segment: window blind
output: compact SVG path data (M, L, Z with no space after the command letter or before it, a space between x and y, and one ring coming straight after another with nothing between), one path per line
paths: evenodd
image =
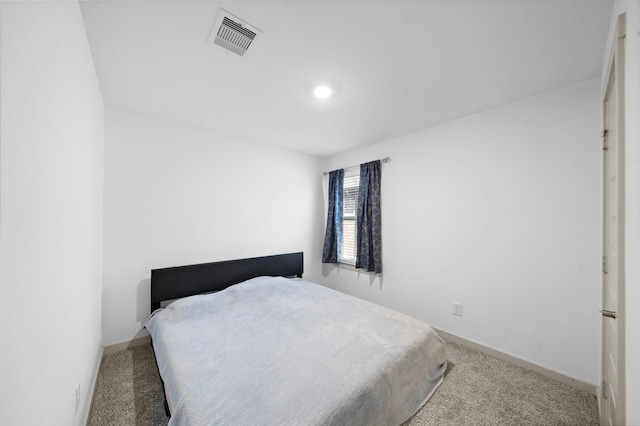
M343 191L343 226L342 243L340 257L340 262L355 265L356 261L356 219L358 199L359 183L359 168L345 173Z

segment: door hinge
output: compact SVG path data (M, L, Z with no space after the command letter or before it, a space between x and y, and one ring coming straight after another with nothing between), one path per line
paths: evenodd
M605 381L603 379L601 384L602 388L602 395L603 399L607 399L608 397L606 391Z
M607 138L608 130L604 130L604 128L601 132L602 146L602 150L604 151L608 150L608 145Z
M603 310L600 311L602 315L603 316L609 318L616 319L617 317L617 313L613 311L603 309Z
M602 257L602 272L606 274L607 272L606 256L604 254Z

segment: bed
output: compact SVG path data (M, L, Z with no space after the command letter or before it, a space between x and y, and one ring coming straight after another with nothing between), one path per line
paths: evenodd
M167 400L171 409L170 425L400 425L419 410L442 382L446 364L443 341L428 325L405 315L302 279L303 253L279 255L151 270L151 316L144 325L150 333ZM161 302L180 298L163 307Z

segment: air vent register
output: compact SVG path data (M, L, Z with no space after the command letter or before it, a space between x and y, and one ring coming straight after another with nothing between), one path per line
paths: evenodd
M250 48L254 45L257 38L262 32L258 29L250 25L244 21L221 8L209 38L209 43L217 45L240 56L244 56Z

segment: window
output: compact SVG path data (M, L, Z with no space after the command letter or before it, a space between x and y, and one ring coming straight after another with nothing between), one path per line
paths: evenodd
M355 265L356 261L357 229L356 221L358 201L359 181L359 168L354 168L349 170L345 170L344 184L343 189L343 227L341 251L339 255L340 262Z
M377 160L346 170L340 169L329 172L328 189L328 201L327 222L323 244L322 262L335 264L342 263L353 265L357 268L376 273L382 273L380 186L381 180L380 167L382 160Z

